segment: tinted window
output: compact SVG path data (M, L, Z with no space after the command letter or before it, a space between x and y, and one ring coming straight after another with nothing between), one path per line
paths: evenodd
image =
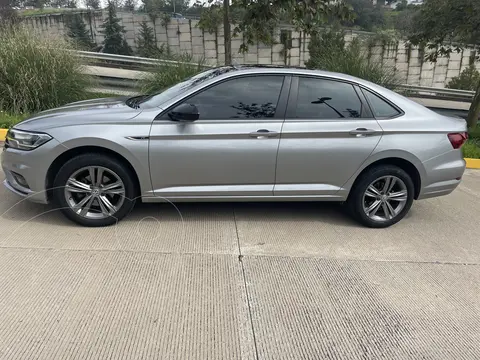
M324 119L347 118L358 118L361 116L362 104L352 85L331 80L308 78L299 78L299 85L296 112L296 118L309 119Z
M373 93L367 90L363 90L369 102L375 117L391 117L396 116L400 114L400 112L388 103Z
M187 103L196 105L200 114L200 120L225 119L253 119L270 118L274 117L284 78L283 76L259 76L255 77L243 77L229 80L214 86L196 95L185 101Z

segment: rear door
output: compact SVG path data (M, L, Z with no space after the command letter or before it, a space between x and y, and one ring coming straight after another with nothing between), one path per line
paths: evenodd
M342 187L374 150L382 135L382 130L370 111L364 96L356 85L328 78L310 77L294 77L285 120L282 132L277 160L276 183L274 190L275 196L309 195L335 198L343 195L340 191Z
M192 104L197 107L200 115L199 119L190 123L172 121L168 115L169 109L153 123L150 136L150 171L155 195L169 198L182 197L273 196L276 159L280 138L281 128L284 118L290 82L290 78L281 74L257 75L232 77L215 84L175 104L172 109L182 104Z

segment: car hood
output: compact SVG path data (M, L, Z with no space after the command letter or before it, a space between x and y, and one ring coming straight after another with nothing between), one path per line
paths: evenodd
M16 125L15 128L23 130L38 131L44 130L55 127L87 124L92 123L98 123L119 122L131 119L140 113L142 109L134 109L125 105L125 100L129 97L119 97L117 98L105 98L75 102L56 108L38 113L31 117Z

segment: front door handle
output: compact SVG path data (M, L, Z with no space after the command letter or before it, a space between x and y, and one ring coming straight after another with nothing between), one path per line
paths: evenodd
M354 130L352 130L348 133L351 135L355 135L357 137L364 137L368 135L372 135L377 133L377 131L373 129L362 128L358 128Z
M255 132L251 132L248 136L253 137L259 139L265 138L274 137L278 136L278 132L272 131L267 130L269 129L260 129Z

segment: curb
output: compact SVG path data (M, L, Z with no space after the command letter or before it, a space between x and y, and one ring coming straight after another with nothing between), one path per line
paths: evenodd
M466 167L470 169L480 169L480 159L466 158L465 159L466 163Z
M466 163L466 167L470 169L480 169L480 159L465 158ZM0 142L3 142L5 139L8 129L0 129Z

